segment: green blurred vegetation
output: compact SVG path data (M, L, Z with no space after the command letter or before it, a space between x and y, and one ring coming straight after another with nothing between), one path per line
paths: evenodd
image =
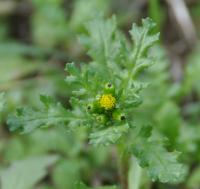
M92 187L107 185L120 185L122 179L118 171L119 161L115 147L99 148L88 146L87 139L87 130L81 128L77 133L67 133L63 127L44 128L27 135L21 135L9 132L6 122L7 118L16 108L24 106L40 107L39 95L47 94L62 102L64 106L68 108L69 90L64 80L66 74L64 70L65 63L73 60L81 62L88 59L83 48L79 43L78 36L87 32L84 26L90 19L103 15L107 17L115 14L122 30L127 31L131 23L147 16L152 17L157 23L156 31L161 31L161 36L160 44L151 51L159 57L158 63L151 67L140 79L147 81L152 80L152 86L146 89L143 93L144 102L135 113L136 124L142 121L150 120L154 123L162 135L168 139L167 146L170 151L175 149L181 152L180 161L187 166L188 174L184 182L175 186L166 184L152 183L146 173L142 174L141 189L166 189L177 188L196 189L200 188L200 74L200 50L198 42L195 48L180 55L182 63L182 80L176 81L172 76L172 67L169 54L169 46L165 43L171 27L168 21L169 14L166 5L158 0L151 0L139 10L140 1L89 0L51 0L9 1L12 5L7 6L6 1L0 0L0 110L0 181L2 189L90 189L78 181L82 181ZM197 0L196 5L188 5L198 36L200 32L200 4ZM101 187L96 189L115 189L115 187ZM22 175L17 174L22 171Z

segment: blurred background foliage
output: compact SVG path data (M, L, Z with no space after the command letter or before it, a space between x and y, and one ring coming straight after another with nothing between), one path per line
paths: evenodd
M145 173L142 181L141 188L163 189L180 188L196 189L200 188L200 127L199 119L200 115L200 61L199 44L198 37L200 33L200 2L196 0L181 1L157 0L45 0L0 0L0 92L5 92L7 96L0 94L0 178L2 185L2 189L23 189L35 188L40 189L74 189L74 183L81 180L91 186L110 185L120 183L121 175L117 172L118 158L114 147L104 148L95 148L87 144L86 130L82 129L75 133L68 133L62 128L54 128L38 130L28 135L21 135L9 132L6 123L6 117L19 106L29 106L36 107L40 106L38 98L40 94L47 94L61 101L68 108L68 89L64 81L65 76L64 65L72 60L82 62L88 58L78 40L77 36L85 33L84 23L95 17L102 15L108 17L115 14L121 29L126 32L130 29L132 22L138 22L144 17L149 16L157 22L157 31L161 31L161 40L157 47L152 49L152 55L156 53L159 58L156 64L149 69L140 78L146 81L153 81L151 86L143 92L144 102L135 113L135 123L147 120L153 121L163 135L168 138L168 150L176 149L181 152L181 161L188 167L188 174L184 182L175 186L151 182ZM181 6L185 8L186 19L180 19L176 14L180 7L173 2L182 2ZM22 177L16 178L20 169ZM23 182L19 179L23 178Z

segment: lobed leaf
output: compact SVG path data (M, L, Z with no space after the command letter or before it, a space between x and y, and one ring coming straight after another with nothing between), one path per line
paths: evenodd
M9 117L7 122L9 126L10 131L14 131L19 129L24 133L28 133L36 129L37 128L44 126L57 125L65 125L69 119L72 114L72 113L68 111L59 103L54 102L54 100L47 96L41 96L41 101L43 104L43 108L39 110L35 110L30 108L21 108L17 110L16 115L12 116Z
M111 144L113 144L117 142L120 138L128 132L129 128L128 124L124 124L126 125L116 126L110 127L103 130L94 132L90 134L89 139L90 137L90 144L92 144L96 146L101 146L99 145L107 146Z
M156 26L152 19L148 18L142 20L142 26L138 26L135 24L132 25L132 29L130 30L130 34L134 43L134 49L133 53L131 57L131 61L136 61L133 63L138 64L139 64L138 60L143 57L146 51L159 40L159 33L153 34L151 34L152 29ZM145 63L145 67L147 66Z
M127 57L128 53L127 42L124 36L117 29L117 24L116 17L114 16L110 19L106 20L106 21L101 18L95 19L91 21L86 24L86 28L89 35L85 35L80 38L81 42L88 48L88 54L98 63L98 67L107 66L111 69L113 70L111 71L117 70L117 65L119 64L123 64ZM112 65L115 64L115 66Z
M150 131L149 127L147 127L142 129L133 147L133 153L138 160L141 167L145 168L148 172L150 176L153 181L158 180L161 182L166 183L166 182L175 183L179 182L183 180L186 173L186 170L184 166L177 161L179 153L177 152L168 152L164 146L164 141L162 137L153 135L151 134L150 136Z

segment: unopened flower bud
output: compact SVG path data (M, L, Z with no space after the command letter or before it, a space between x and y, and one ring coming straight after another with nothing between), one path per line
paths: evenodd
M111 83L106 83L105 87L104 88L104 92L108 94L113 94L113 96L115 92L115 88L113 84Z
M119 110L115 110L112 115L113 119L116 120L121 121L125 121L126 119L126 117L124 113Z

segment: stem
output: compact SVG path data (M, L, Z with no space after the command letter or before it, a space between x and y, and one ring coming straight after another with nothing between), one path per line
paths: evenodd
M119 177L121 185L121 188L126 189L128 189L128 175L129 159L129 155L126 153L125 152L124 147L125 149L124 145L125 143L123 142L117 145L118 158L119 156L118 161L118 169Z
M139 189L140 187L140 182L142 174L142 170L140 166L138 164L134 156L133 155L130 159L130 166L128 176L128 189Z

